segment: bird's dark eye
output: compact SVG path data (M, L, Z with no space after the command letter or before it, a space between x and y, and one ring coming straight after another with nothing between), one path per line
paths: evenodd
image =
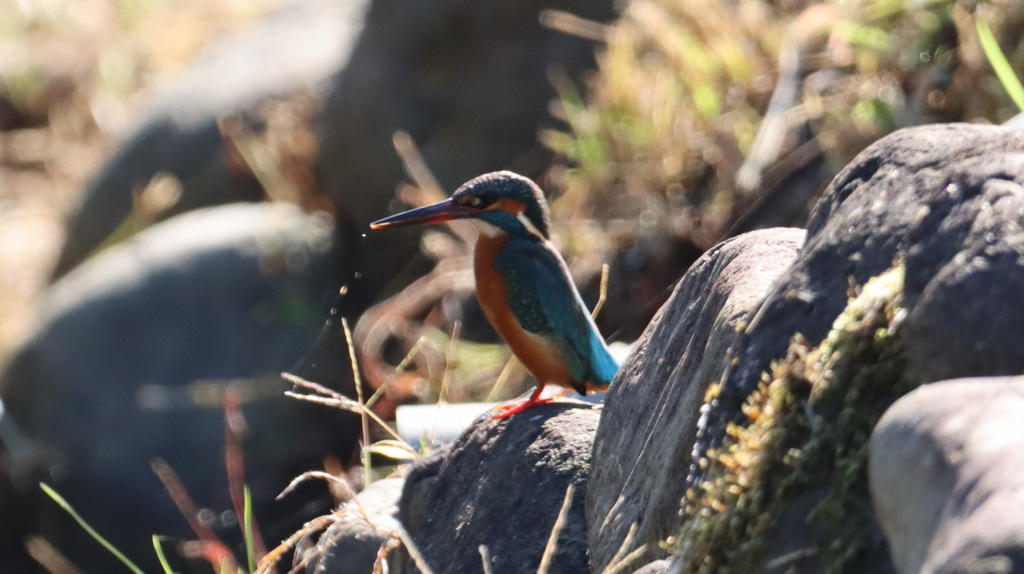
M484 209L494 204L499 199L498 194L495 190L488 190L476 195L469 195L462 197L459 201L460 204L477 209Z
M483 206L488 206L494 204L498 199L498 193L494 190L488 190L481 195L480 199Z

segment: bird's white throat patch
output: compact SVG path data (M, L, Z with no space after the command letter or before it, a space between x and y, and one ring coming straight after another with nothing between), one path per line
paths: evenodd
M505 233L502 229L483 220L479 219L469 219L481 235L493 238ZM516 215L518 221L525 227L528 232L540 239L546 240L542 233L536 227L522 211Z
M493 238L504 233L500 228L485 221L478 219L469 219L468 221L474 226L481 235Z
M517 214L517 218L524 226L527 230L529 232L540 239L545 240L545 238L543 235L534 225L524 213L525 212L521 212Z

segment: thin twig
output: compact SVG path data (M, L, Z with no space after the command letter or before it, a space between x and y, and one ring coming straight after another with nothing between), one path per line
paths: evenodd
M558 538L565 524L575 490L575 484L570 483L566 491L562 506L551 532L538 569L537 574L547 574L548 569L556 551Z

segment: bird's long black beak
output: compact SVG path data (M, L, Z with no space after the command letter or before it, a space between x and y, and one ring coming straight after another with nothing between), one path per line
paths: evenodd
M479 211L454 202L451 198L431 205L402 212L376 221L370 224L371 229L438 223L456 219L468 218L474 215Z

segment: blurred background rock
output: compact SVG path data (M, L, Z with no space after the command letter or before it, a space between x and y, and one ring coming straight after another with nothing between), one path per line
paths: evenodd
M540 25L541 8L560 7L588 19L607 22L614 14L610 2L499 2L483 6L461 0L427 3L301 0L293 3L24 3L7 5L0 63L2 118L3 318L0 393L4 400L5 454L2 488L4 561L13 569L30 567L21 541L38 534L32 557L63 554L86 569L110 567L107 557L48 501L40 501L37 481L48 480L117 546L145 562L149 532L189 538L186 522L150 467L152 459L164 459L216 531L230 543L239 542L225 468L225 403L238 400L244 420L245 477L269 541L275 542L333 505L324 488L302 490L275 504L273 497L303 470L326 468L340 472L350 464L359 418L285 398L279 372L289 370L354 396L354 386L338 317L356 321L365 307L406 278L428 268L412 233L362 237L368 222L386 213L405 174L391 141L395 131L407 131L446 190L477 173L506 167L539 176L554 154L538 142L537 129L562 125L547 112L556 93L547 76L553 71L575 78L595 67L593 42Z

